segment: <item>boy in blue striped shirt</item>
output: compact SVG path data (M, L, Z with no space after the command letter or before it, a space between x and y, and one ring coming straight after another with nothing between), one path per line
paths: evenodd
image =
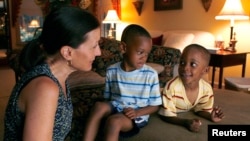
M158 106L162 104L160 93L160 89L158 77L158 73L152 68L145 64L152 47L152 40L150 34L142 26L131 24L124 29L121 39L121 50L123 54L123 61L113 64L107 69L104 96L109 102L97 102L94 107L90 115L89 121L88 121L83 141L93 141L95 138L99 128L102 119L105 118L104 131L104 140L113 141L118 140L120 136L125 137L134 135L138 133L140 129L148 124L149 115L157 111L158 110Z

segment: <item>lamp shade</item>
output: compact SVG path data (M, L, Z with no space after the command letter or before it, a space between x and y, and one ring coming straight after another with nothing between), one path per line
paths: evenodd
M103 19L103 23L116 23L120 22L120 20L117 14L116 10L108 10L107 14L104 20Z
M38 21L34 19L30 22L29 27L31 28L35 28L40 27L40 25Z
M245 20L249 19L249 16L246 15L242 7L241 0L226 0L224 5L222 9L219 14L214 18L217 20Z

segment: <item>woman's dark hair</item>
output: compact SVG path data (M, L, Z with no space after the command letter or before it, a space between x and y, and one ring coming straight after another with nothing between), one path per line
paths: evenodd
M24 70L28 70L35 66L44 62L47 56L55 54L62 48L60 47L67 45L73 47L71 48L76 48L88 38L86 34L91 31L99 27L100 25L99 21L90 13L84 10L77 7L67 6L63 6L50 12L45 18L42 31L40 37L29 42L23 49L19 57L19 64Z

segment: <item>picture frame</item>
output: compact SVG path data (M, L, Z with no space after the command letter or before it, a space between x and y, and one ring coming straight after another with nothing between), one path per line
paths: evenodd
M213 0L201 0L203 6L206 12L208 12L209 9L211 5L212 1Z
M39 10L41 10L42 15L34 15L31 10L31 12L30 13L26 13L26 15L21 15L21 11L24 9L21 9L21 4L27 4L27 3L22 1L23 0L12 0L16 3L12 5L12 9L15 9L15 11L12 11L13 25L16 29L16 40L18 45L24 45L35 37L36 31L40 30L42 27L43 22L43 18L48 14L51 9L51 8L60 6L61 5L69 5L82 8L93 14L100 22L101 18L101 14L99 9L100 4L100 0L63 0L65 1L59 0L54 0L51 4L49 0L35 0L28 3L29 4L33 5L29 7L31 7L38 6ZM29 25L33 19L37 20L39 23L39 27L31 27L30 29Z
M182 9L182 2L184 1L180 0L154 0L154 11L170 10L173 10Z
M100 18L100 11L97 10L99 10L98 5L99 7L99 0L70 0L72 1L72 5L77 6L88 11L93 14L97 19L98 17L98 20L102 20Z

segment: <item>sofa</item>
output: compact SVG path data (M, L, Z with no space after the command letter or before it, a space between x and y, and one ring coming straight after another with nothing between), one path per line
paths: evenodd
M250 95L245 93L220 89L214 89L215 105L221 106L226 116L220 123L213 123L207 120L201 118L203 124L200 132L196 133L189 132L188 130L180 126L175 125L163 122L158 116L157 113L152 114L150 118L149 123L146 127L142 128L139 134L129 138L121 138L120 141L166 141L164 140L175 141L193 140L202 141L207 141L208 131L208 125L217 124L215 125L244 124L250 124L250 115L249 117L250 109ZM106 69L109 65L121 60L122 58L119 49L120 42L116 40L104 38L101 38L100 42L100 46L102 53L102 55L96 58L94 62L92 71L86 72L80 72L78 71L71 74L68 79L71 93L73 106L74 108L72 124L72 129L67 137L66 141L79 141L81 140L85 124L90 110L96 101L103 101L103 94L105 79L105 73ZM174 47L154 44L151 52L147 61L152 67L157 69L159 74L160 86L163 87L167 81L176 75L178 63L181 52L180 50ZM8 55L9 63L10 66L15 72L17 80L20 74L20 69L18 65L18 55L20 51L15 50L15 51ZM179 114L178 116L192 118L198 117L191 112ZM153 39L157 37L151 32ZM204 39L196 36L197 39Z
M101 56L96 57L95 61L93 62L92 71L88 72L75 72L70 75L68 80L71 88L71 92L74 109L73 122L72 126L72 130L69 136L70 140L78 140L81 138L85 123L89 113L89 111L95 102L104 100L103 97L103 93L105 81L106 70L108 66L122 60L122 55L119 47L120 43L119 40L104 38L103 36L100 41ZM210 33L205 31L187 30L174 30L162 32L158 30L148 30L152 38L153 44L152 50L148 57L147 64L156 69L159 74L160 87L163 88L168 80L172 78L177 75L178 62L181 54L182 48L192 43L197 43L205 46L213 46L214 40L214 36ZM172 44L170 40L174 40Z
M95 61L93 63L92 70L88 72L82 72L78 71L74 72L69 76L68 80L70 88L71 93L74 112L73 111L73 116L72 129L68 137L68 140L76 141L81 139L84 128L85 123L91 108L96 101L100 101L104 100L103 96L103 92L105 83L106 70L108 66L122 60L122 55L120 49L120 41L114 39L110 39L102 37L100 41L101 56L96 57ZM147 64L154 68L158 73L161 88L165 85L167 81L174 77L174 67L178 64L181 53L179 49L178 49L156 45L153 45L150 53L148 57Z
M181 51L188 45L191 44L199 44L203 46L208 49L215 49L215 38L213 34L207 31L199 30L148 30L153 40L154 44L162 46L170 47L178 49Z
M158 117L157 112L151 115L148 125L141 129L140 133L130 138L120 138L119 141L166 141L164 140L173 141L181 141L188 140L207 141L208 135L209 134L208 127L210 125L245 125L250 124L250 101L249 103L250 95L248 94L234 91L219 89L214 89L215 105L221 106L226 117L221 122L215 123L197 116L192 111L185 113L178 114L179 117L196 118L200 118L202 121L201 131L197 133L189 132L186 128L176 125L164 122ZM103 94L105 79L105 71L108 66L122 59L119 48L120 42L113 39L101 38L100 45L102 55L96 58L94 62L92 71L88 72L75 72L70 75L68 79L70 86L71 93L74 110L73 114L72 129L66 140L69 141L81 141L85 123L91 108L96 101L103 101ZM175 67L178 62L180 55L180 50L175 48L156 45L154 45L148 59L147 63L159 64L164 66L164 70L159 73L159 79L162 87L169 80L174 76ZM101 140L102 136L98 136L97 141Z

